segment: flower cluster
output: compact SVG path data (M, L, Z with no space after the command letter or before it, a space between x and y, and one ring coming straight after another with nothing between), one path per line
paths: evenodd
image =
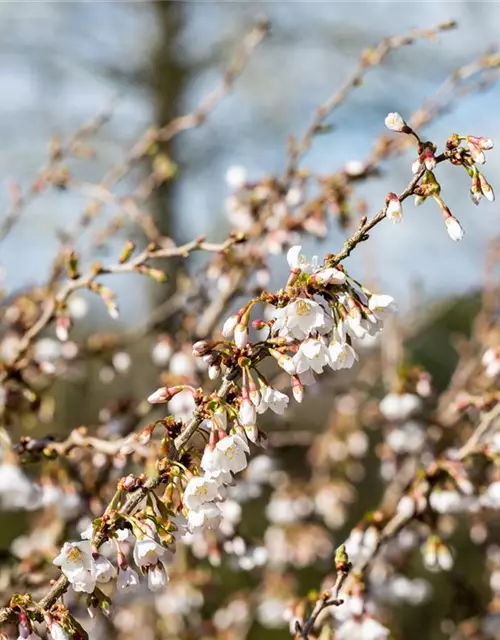
M142 574L147 575L148 588L152 591L162 590L169 580L166 558L170 553L167 548L160 543L156 527L151 520L135 520L133 529L116 529L111 540L103 546L103 554L92 548L91 538L94 526L90 525L82 534L82 542L65 543L53 563L59 567L75 591L92 594L99 583L107 583L116 578L116 587L119 592L133 592L138 590L140 586L139 574L128 565L124 552L134 541L133 554L134 563ZM116 551L116 568L104 553L111 554Z

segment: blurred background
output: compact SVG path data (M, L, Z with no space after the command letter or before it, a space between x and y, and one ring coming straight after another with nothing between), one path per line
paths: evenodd
M271 21L272 34L254 54L234 89L200 128L178 136L167 151L178 166L178 176L148 204L162 231L181 243L203 233L212 241L222 240L229 229L224 204L229 190L224 177L229 166L243 165L250 180L285 170L287 135L302 135L318 106L348 77L362 50L386 37L454 18L459 28L441 35L438 42L420 41L389 56L384 65L369 72L365 84L328 121L333 131L316 139L303 165L324 175L366 157L390 110L406 115L424 103L456 68L463 66L498 44L500 4L485 2L144 2L5 2L0 4L0 140L0 172L5 200L14 180L24 189L45 160L48 140L54 133L66 137L116 99L111 120L92 141L98 156L90 162L79 163L78 176L81 181L98 182L108 167L119 162L149 123L164 124L175 116L192 110L215 84L244 33L263 14ZM442 172L447 203L466 231L462 243L450 242L436 208L427 203L417 210L408 201L403 225L382 225L374 231L370 242L348 260L351 271L376 283L377 289L394 296L403 313L409 309L417 286L420 306L446 308L435 314L424 344L415 337L415 354L445 386L455 356L448 343L452 332L468 331L476 304L476 293L483 283L487 247L500 231L497 204L477 208L470 202L466 181L447 168ZM58 234L78 219L87 199L72 192L48 192L28 205L0 249L5 288L11 292L46 281L53 257L59 246ZM467 94L425 129L424 137L443 143L450 133L483 135L500 141L500 84ZM124 324L138 325L158 299L158 289L141 278L113 278ZM399 192L408 182L412 157L408 153L404 160L385 164L382 179L369 179L358 191L367 201L369 215L380 208L388 190ZM100 399L81 405L82 387L61 391L63 408L53 428L61 432L96 418ZM144 393L155 386L156 372L148 371L138 379L133 373L120 381L120 392ZM305 252L323 254L341 248L344 233L334 226L323 241L305 246ZM441 637L437 612L429 609L429 629L412 635L412 616L406 617L404 638ZM98 300L78 331L86 332L111 323ZM494 187L499 185L500 154L497 146L489 155L485 173ZM0 532L0 545L5 549L24 526L19 518ZM122 228L105 250L114 256L131 233ZM81 248L106 220L101 218L76 240ZM274 275L279 283L286 270L284 257L277 256ZM259 630L252 638L288 637L287 632ZM314 420L319 429L329 411L327 401ZM315 575L303 578L309 587L318 581ZM360 509L374 502L367 492ZM453 303L464 296L468 304ZM92 395L87 380L84 394ZM127 180L119 187L127 194Z

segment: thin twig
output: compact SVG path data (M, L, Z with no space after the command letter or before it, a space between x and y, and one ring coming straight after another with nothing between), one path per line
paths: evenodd
M352 74L340 89L332 94L317 110L313 119L301 140L297 143L291 145L286 173L289 179L296 171L299 160L310 148L313 137L320 131L324 121L335 109L341 105L354 89L360 86L367 71L381 64L390 52L414 43L418 38L432 39L440 32L454 28L457 24L453 21L447 21L429 29L415 29L406 35L389 37L382 40L376 47L363 51L357 66Z

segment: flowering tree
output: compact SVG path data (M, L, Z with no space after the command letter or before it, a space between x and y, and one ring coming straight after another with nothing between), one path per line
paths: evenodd
M393 613L405 601L417 606L429 596L429 582L412 576L410 565L417 546L429 571L452 571L455 557L449 539L459 515L470 522L470 538L479 545L488 539L488 517L499 505L497 418L500 414L494 382L500 373L494 326L495 291L488 291L473 334L443 395L435 394L429 373L420 366L405 366L400 355L387 365L389 388L378 405L381 331L394 303L390 296L370 290L347 267L346 260L376 226L403 221L403 201L434 202L443 218L443 242L461 240L465 231L446 205L446 189L439 181L440 164L450 164L468 174L472 203L495 199L481 168L493 143L484 136L452 133L445 141L427 142L418 131L447 105L460 84L499 67L499 56L490 55L457 71L435 98L408 120L393 112L384 120L387 128L364 163L350 163L330 176L311 175L302 159L329 115L392 50L452 27L448 24L386 40L364 53L351 80L320 107L302 139L291 139L284 174L250 182L240 166L229 169L227 215L234 229L218 244L199 237L181 246L160 234L145 208L156 188L173 179L177 168L159 144L202 124L234 82L247 57L269 32L264 22L249 32L222 82L194 112L147 131L124 160L99 183L83 189L92 199L75 232L66 234L48 283L3 299L1 351L2 457L0 467L0 499L3 510L29 510L29 531L15 540L0 584L6 593L0 617L6 637L86 638L89 618L94 618L92 637L124 637L141 632L168 638L246 638L255 620L270 628L286 626L295 638L378 639L397 634ZM97 361L107 377L131 368L130 346L143 336L151 337L151 365L158 368L160 384L148 397L110 403L99 413L99 424L73 429L64 439L16 434L20 428L50 420L53 382L74 377L84 362ZM101 281L110 274L137 273L163 283L168 258L185 258L197 250L208 255L201 272L186 279L184 272L170 272L176 285L173 295L136 330L72 339L73 325L86 309L78 291L86 289L102 299L112 319L120 317L115 293ZM66 142L54 142L48 162L26 193L15 192L0 233L4 237L16 222L28 197L39 197L50 188L83 190L64 162L106 123L107 115L90 122ZM117 227L132 218L144 236L145 243L127 241L115 263L92 262L87 270L73 240L105 204L117 205L119 213L99 236L99 244L111 239ZM356 219L353 203L356 184L376 174L381 162L414 144L415 150L407 187L399 194L390 191L377 214ZM360 460L370 455L369 430L381 433L376 451L384 486L380 506L372 505L344 539L333 543L332 532L345 526L364 470ZM348 386L337 392L325 430L278 428L311 393L332 384ZM301 236L323 237L335 219L349 233L342 248L319 259L302 254ZM495 633L495 599L488 614L484 607L450 621L450 634ZM295 441L308 449L300 472L278 467L279 456L266 454ZM319 590L305 594L291 570L318 564L322 567ZM270 286L269 255L281 254L288 264L288 277L276 291ZM138 165L152 167L130 195L117 195L116 185ZM499 590L499 554L491 548L487 561L493 591ZM257 508L266 515L265 532L252 532L247 515ZM253 580L233 591L227 569L248 572ZM170 318L170 334L158 334L158 325Z

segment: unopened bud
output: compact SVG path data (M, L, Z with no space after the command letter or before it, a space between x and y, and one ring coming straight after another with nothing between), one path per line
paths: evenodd
M143 429L137 434L137 438L139 442L143 445L144 445L148 444L151 439L153 430L154 428L154 424L150 425L149 425Z
M104 303L111 318L118 319L119 315L118 306L115 299L115 294L109 288L99 285L93 289L100 295Z
M387 193L386 200L386 217L394 223L398 223L402 221L403 217L402 206L398 196L394 193Z
M412 164L412 173L415 175L419 173L424 167L419 156Z
M480 172L479 177L480 187L481 191L485 198L491 202L493 202L495 198L494 192L491 186Z
M236 325L234 332L234 340L237 347L241 349L245 347L248 342L248 326L241 322Z
M125 244L119 257L119 263L121 264L125 263L129 260L133 253L136 247L135 243L134 242L129 240Z
M221 373L221 369L219 365L218 364L214 364L209 366L208 373L210 379L213 380L217 379L220 375Z
M224 337L229 339L232 338L235 328L239 322L239 315L235 314L225 320L222 330L222 334Z
M385 126L390 130L397 132L408 132L409 128L408 126L400 114L396 112L392 112L387 115L385 119Z
M264 320L260 319L257 319L252 322L252 324L253 328L259 331L263 329L268 326L266 322Z
M261 401L261 397L260 392L257 386L252 378L250 378L249 387L249 396L252 403L255 407L258 407Z
M451 215L445 219L446 229L448 234L453 241L460 241L464 235L464 231L459 222L454 216Z
M291 375L293 375L296 373L295 366L291 357L285 354L283 354L279 351L275 349L269 349L269 354L277 361L278 365Z
M67 256L66 268L69 278L74 279L72 280L79 278L78 261L78 257L75 251L70 251Z
M293 375L291 379L292 388L292 392L295 399L298 403L302 403L304 396L304 387L300 379L297 375Z
M428 171L432 171L436 166L436 161L434 153L430 147L426 147L426 148L421 155L421 159L425 166Z
M170 400L178 393L183 390L184 387L181 385L171 387L163 387L159 388L152 394L147 398L147 401L152 404L164 403Z
M150 277L154 280L159 283L165 283L167 280L167 276L162 270L150 267L143 265L136 268L139 272Z
M136 479L131 473L127 476L122 478L120 484L121 488L125 491L131 491L135 489L136 487Z
M475 171L472 174L472 182L470 190L470 195L471 199L474 204L478 205L483 196L483 193L481 188L481 184L479 176L479 173L474 166Z
M345 545L341 545L336 551L335 556L335 568L337 572L344 572L348 571L350 567L349 558L346 549Z
M55 328L55 332L58 339L62 342L67 342L69 335L69 330L71 327L72 322L70 317L65 315L61 315L56 318Z
M200 340L193 344L192 352L195 357L201 357L207 355L210 350L211 350L211 346L209 342L204 340Z

